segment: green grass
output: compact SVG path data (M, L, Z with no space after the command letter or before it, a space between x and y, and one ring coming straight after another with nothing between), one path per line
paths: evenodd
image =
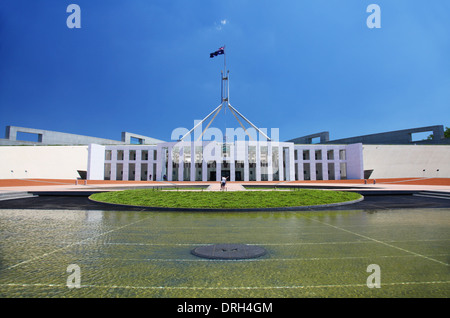
M139 206L154 207L187 208L224 209L267 208L320 205L335 203L355 200L361 198L360 194L352 192L317 190L303 189L296 191L236 191L230 192L210 191L157 191L150 189L140 189L138 190L112 191L94 194L90 196L92 200L109 203Z

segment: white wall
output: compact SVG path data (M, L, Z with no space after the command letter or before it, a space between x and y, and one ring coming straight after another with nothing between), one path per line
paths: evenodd
M0 146L0 179L23 178L75 179L79 177L77 170L88 170L88 146ZM362 145L363 153L362 157L364 170L375 169L370 178L428 177L450 177L450 146L442 145ZM91 146L94 151L90 163L96 167L91 171L101 175L91 175L89 179L102 179L104 156L104 146ZM349 167L355 167L355 175L351 176L355 178L360 171L358 162L360 158L357 151L348 145L347 150ZM299 164L302 153L298 152ZM352 172L347 170L349 179ZM361 144L352 146L357 148ZM355 154L353 158L351 153Z
M450 177L450 146L444 145L363 145L363 152L364 170L374 170L370 178L392 178L415 177Z
M346 146L347 164L347 179L364 179L364 172L363 174L364 167L363 163L364 157L362 150L362 143L357 143L355 144L350 144Z
M105 151L105 146L94 144L90 144L88 149L89 155L88 153L87 174L87 180L104 180L104 173Z
M77 170L87 170L88 154L88 146L0 146L0 179L33 178L62 179L75 179L79 177Z

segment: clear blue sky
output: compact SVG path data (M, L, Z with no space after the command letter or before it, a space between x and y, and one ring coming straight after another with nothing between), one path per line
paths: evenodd
M6 125L30 127L120 140L121 131L127 131L169 141L173 128L180 127L192 128L195 119L201 119L220 104L220 72L223 67L223 55L210 59L209 54L225 44L230 75L230 103L260 128L280 128L280 141L323 131L330 131L331 139L431 125L450 125L450 0L340 0L114 0L1 0L0 5L0 139ZM73 2L81 7L81 29L68 29L66 7ZM366 7L373 2L381 7L381 29L368 29ZM219 128L239 126L228 112L212 125Z

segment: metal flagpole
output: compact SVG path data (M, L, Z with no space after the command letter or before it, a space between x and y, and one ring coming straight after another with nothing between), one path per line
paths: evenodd
M233 115L247 134L252 139L248 132L242 124L242 122L238 119L237 115L243 119L254 128L269 141L272 139L269 137L245 117L235 108L229 103L229 72L226 67L226 58L225 45L223 46L224 64L224 69L221 73L221 104L218 106L210 113L181 138L178 141L182 141L190 134L199 126L206 121L209 117L213 116L207 126L201 134L200 139L209 127L223 107L226 115L226 108L228 107ZM226 117L225 119L225 124L224 145L226 141ZM213 55L210 56L213 57ZM226 103L226 105L223 104Z
M254 128L261 134L269 141L271 141L271 139L263 132L251 122L238 111L237 110L237 109L233 107L229 104L227 105L234 111L249 124Z
M182 140L192 132L205 121L213 114L217 111L217 112L222 108L223 104L221 104L217 107L209 114L203 119L181 138L180 137L179 141L184 141Z
M225 45L223 46L224 56L224 73L226 73L226 54Z
M250 135L245 127L241 122L237 116L234 112L232 108L230 108L230 110L243 129L246 134L247 134L250 139L250 140L254 140L251 135Z
M222 108L219 108L216 112L213 117L210 121L206 127L203 131L201 135L197 138L197 142L198 141L202 138L204 134L207 130L211 124Z
M228 76L226 66L226 45L223 45L224 59L224 70L222 78L222 88L223 92L224 90L226 95L227 104L228 102ZM223 142L225 145L226 141L226 108L227 108L225 104L224 111L224 133ZM225 91L224 89L223 84L224 86L224 79L226 79L226 86ZM222 95L222 105L225 101ZM225 78L223 77L224 75L225 77Z

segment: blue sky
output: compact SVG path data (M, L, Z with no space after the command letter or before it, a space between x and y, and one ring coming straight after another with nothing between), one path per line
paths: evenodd
M220 72L223 67L223 55L209 59L209 53L226 44L227 65L230 72L230 103L260 128L279 128L280 141L329 130L331 139L431 125L450 125L450 1L444 0L369 0L207 0L69 0L2 0L0 4L0 139L5 126L10 125L52 130L119 140L122 130L169 141L174 127L192 128L196 119L201 119L220 104ZM81 29L68 29L66 7L73 2L81 7ZM381 9L381 29L369 29L366 24L368 4L377 3ZM240 126L228 112L220 115L212 125L221 129Z

